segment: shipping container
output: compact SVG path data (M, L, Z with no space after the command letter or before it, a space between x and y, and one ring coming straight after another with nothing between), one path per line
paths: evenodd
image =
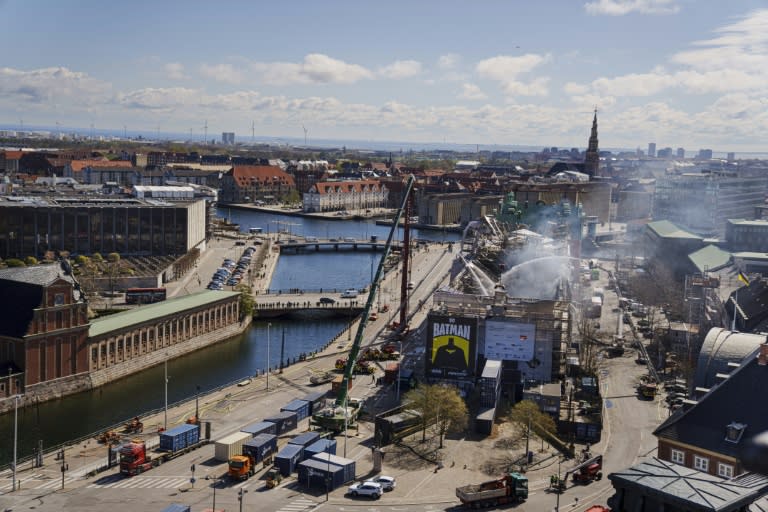
M277 436L270 434L259 434L253 438L245 441L242 446L241 454L253 457L256 464L268 458L277 451Z
M290 440L289 439L289 444L294 444L299 445L305 447L315 442L320 438L320 433L311 431L299 435Z
M290 402L281 408L281 412L295 412L297 416L297 421L300 421L308 417L311 413L311 406L310 402L303 400L298 400L298 399Z
M174 452L185 448L199 442L199 426L196 425L184 424L161 433L159 448L162 451Z
M172 504L161 510L163 511L160 512L191 512L191 506L187 505L179 504Z
M268 434L277 435L277 427L275 423L265 421L261 421L247 426L241 429L240 431L250 433L254 437L260 434Z
M295 412L283 411L271 417L265 419L265 420L276 424L277 434L278 436L289 432L297 427L297 416Z
M311 414L313 414L324 408L325 403L325 399L327 395L327 391L317 391L308 394L301 399L311 403Z
M300 445L288 444L281 449L275 457L275 464L279 469L281 474L286 477L293 473L297 464L301 461L304 447Z
M225 462L235 455L241 455L243 443L247 440L253 439L249 433L243 432L236 432L225 437L215 442L214 455L215 459L221 461Z
M304 459L308 459L312 458L315 454L322 453L329 453L335 455L336 451L337 443L335 439L321 439L317 441L306 447L305 447L303 455Z
M313 455L313 459L324 463L338 466L343 468L344 483L349 482L355 479L356 463L354 460L345 458L335 455L324 453L320 453Z
M330 484L329 492L342 486L346 483L344 479L344 468L331 464L321 462L315 459L308 459L298 464L296 468L298 475L298 481L300 485L307 487L315 487L325 489Z

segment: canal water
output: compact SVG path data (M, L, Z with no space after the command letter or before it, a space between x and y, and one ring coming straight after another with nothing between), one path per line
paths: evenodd
M133 417L164 406L164 366L160 365L95 390L48 402L18 411L18 459L31 455L41 439L44 449L85 436ZM267 323L256 322L243 335L168 362L168 404L194 396L198 385L202 393L229 383L236 382L267 368ZM311 253L281 257L271 284L272 289L302 288L306 289L363 287L368 285L377 267L381 252ZM218 215L241 225L242 232L251 227L261 227L266 231L284 230L296 235L323 237L353 237L365 240L373 234L384 240L390 231L388 226L378 226L372 221L325 221L238 210L220 209ZM317 351L345 327L346 321L340 318L297 321L288 318L272 320L269 330L270 362L273 367L280 365L280 347L284 332L285 342L285 360L298 358L302 353ZM12 413L0 417L0 466L12 461L14 417ZM457 234L425 231L417 232L412 237L439 240L457 240Z

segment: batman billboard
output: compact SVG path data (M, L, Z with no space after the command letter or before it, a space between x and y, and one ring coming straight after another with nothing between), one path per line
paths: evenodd
M474 373L477 339L477 319L460 317L436 315L430 315L428 321L428 336L426 358L426 376L434 378L461 379L471 377Z

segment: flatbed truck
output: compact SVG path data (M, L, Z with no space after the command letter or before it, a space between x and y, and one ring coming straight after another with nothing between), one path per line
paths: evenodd
M208 443L210 438L200 438L201 425L183 425L160 434L166 438L161 437L160 448L151 452L147 451L145 440L135 439L119 448L119 459L120 473L127 476L134 476L150 470L169 460L196 449ZM210 428L205 430L210 433Z

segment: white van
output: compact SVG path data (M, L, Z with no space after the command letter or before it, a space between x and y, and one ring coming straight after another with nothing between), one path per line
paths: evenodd
M358 295L358 291L355 289L347 289L341 293L341 297L344 298L356 298Z
M305 241L309 243L314 242L318 242L318 238L314 236L306 236L305 239Z
M347 242L356 242L357 240L353 237L344 237L344 241Z

